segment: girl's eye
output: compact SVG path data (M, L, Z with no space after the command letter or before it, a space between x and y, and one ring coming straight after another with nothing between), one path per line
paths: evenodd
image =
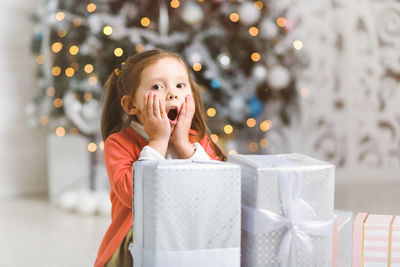
M184 88L185 86L185 84L183 83L178 83L177 86L177 88Z
M157 90L163 89L162 88L162 86L158 84L155 85L154 86L153 84L152 89Z

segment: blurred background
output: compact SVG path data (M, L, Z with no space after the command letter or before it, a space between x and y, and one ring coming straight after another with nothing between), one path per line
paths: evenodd
M121 66L127 57L141 51L158 47L178 52L192 69L193 76L201 86L207 120L213 139L227 153L257 154L302 153L336 164L335 208L353 211L395 214L400 212L400 5L396 0L375 1L371 0L276 1L230 0L160 0L156 1L134 0L97 0L89 1L67 0L3 0L0 4L0 42L2 94L0 101L0 250L6 251L5 266L25 266L27 258L21 257L21 248L37 261L37 266L91 266L110 219L109 187L103 161L103 142L100 135L100 118L104 94L103 85L110 72ZM66 254L74 254L74 259L66 258Z

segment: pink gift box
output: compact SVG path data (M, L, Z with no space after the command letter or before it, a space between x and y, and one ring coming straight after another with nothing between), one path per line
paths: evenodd
M379 266L400 266L400 216L384 215L377 215L366 213L358 213L353 224L353 246L352 267L364 266L366 267Z

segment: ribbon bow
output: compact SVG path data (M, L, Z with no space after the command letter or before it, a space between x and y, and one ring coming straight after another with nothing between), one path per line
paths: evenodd
M248 232L255 234L255 235L277 230L285 226L286 231L281 242L279 250L279 258L281 262L281 266L296 266L297 249L303 249L308 253L313 253L313 246L311 236L332 236L334 219L324 221L320 220L316 220L316 214L312 207L307 202L300 198L302 179L302 172L298 169L292 168L294 164L290 163L291 168L279 169L278 175L281 200L284 216L263 209L251 208L242 204L242 214L243 228ZM275 157L280 166L288 167L288 161Z

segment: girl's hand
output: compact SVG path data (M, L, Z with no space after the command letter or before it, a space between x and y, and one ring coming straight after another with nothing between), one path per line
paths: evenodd
M144 107L141 111L141 118L145 131L149 137L149 145L156 150L162 155L164 156L167 148L171 133L171 127L165 109L164 103L159 99L158 94L151 92L144 95Z
M189 136L189 132L192 122L193 117L195 112L195 106L193 98L191 95L187 95L184 102L181 107L177 122L177 123L172 134L172 141L174 145L177 149L180 154L183 158L187 158L191 156L194 152L194 148L192 144L190 144L188 136Z

